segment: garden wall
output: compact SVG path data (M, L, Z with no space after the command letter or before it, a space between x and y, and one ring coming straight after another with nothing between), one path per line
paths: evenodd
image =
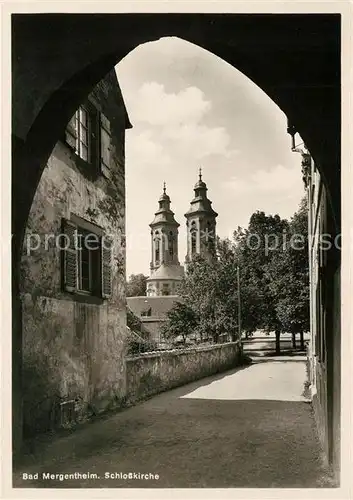
M174 388L219 372L225 371L240 365L241 361L241 341L210 346L149 353L126 358L126 369L127 377L126 392L127 402L132 403L147 398L155 394Z

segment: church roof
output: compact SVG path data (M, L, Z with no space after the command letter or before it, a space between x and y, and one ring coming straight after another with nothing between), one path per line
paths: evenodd
M182 302L182 298L173 294L168 296L162 296L150 297L146 296L134 297L127 297L127 304L131 311L133 311L136 315L140 317L143 311L145 311L151 308L151 316L148 318L164 318L167 313L173 306L177 302Z
M181 280L184 276L184 270L183 266L174 264L164 265L166 264L161 264L151 275L146 281L163 280Z
M164 182L163 192L158 201L159 205L159 209L155 212L155 216L153 220L149 226L153 228L156 225L161 224L165 224L172 225L178 227L181 225L176 221L174 217L174 212L170 208L170 202L171 202L170 198L166 192L166 186Z
M212 202L208 199L207 194L207 187L206 183L202 179L202 173L200 168L199 178L198 182L194 185L195 196L191 202L189 210L185 213L185 217L189 218L188 217L193 214L202 212L208 214L213 217L217 217L219 215L212 209Z

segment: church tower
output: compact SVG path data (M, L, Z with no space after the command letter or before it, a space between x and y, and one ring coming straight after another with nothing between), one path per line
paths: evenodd
M198 182L194 186L195 194L188 211L185 215L186 219L187 233L187 246L186 265L191 261L195 255L199 255L207 259L212 260L216 258L216 217L219 215L212 209L212 203L207 197L207 186L202 180L202 172L200 167Z
M177 294L177 287L184 275L184 269L180 264L178 258L178 229L180 225L174 218L174 214L170 208L171 199L166 192L166 186L164 182L163 193L159 199L159 207L150 226L151 230L151 246L152 256L150 266L151 274L147 281L147 296L172 295Z

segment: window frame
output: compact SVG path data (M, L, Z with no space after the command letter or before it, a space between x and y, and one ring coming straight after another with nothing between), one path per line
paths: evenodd
M113 259L113 247L103 248L103 238L109 239L102 228L91 223L72 213L69 219L62 218L62 235L66 237L68 227L72 236L74 230L76 240L75 247L71 246L65 249L65 244L61 246L62 259L61 263L62 277L62 291L71 295L75 300L84 299L96 301L101 304L104 299L109 299L112 295ZM97 248L89 250L89 265L90 281L88 290L82 287L82 280L80 283L80 272L82 274L80 258L82 242L79 241L78 235L93 235L97 237ZM107 263L104 259L104 252L109 254L109 268L107 273ZM71 267L70 269L71 275L68 275L67 266L67 258L71 259L70 262ZM75 262L75 270L71 269ZM108 282L108 292L106 288ZM94 252L97 252L94 256Z
M92 140L91 136L92 132L92 113L87 104L84 104L79 106L75 113L76 145L75 150L75 154L84 161L88 163L92 163ZM85 128L87 136L87 145L82 140L81 127ZM82 156L81 143L87 148L87 159ZM85 126L81 120L81 114L85 112L87 122Z
M71 118L66 126L65 133L64 142L74 154L75 160L75 164L83 174L96 177L101 175L108 179L111 179L112 159L112 149L113 145L111 123L102 111L101 108L95 100L90 97L80 105ZM81 110L85 111L87 118L87 160L81 155L80 140L80 115ZM106 139L102 140L102 133L106 134ZM106 146L103 153L103 142Z
M93 296L98 296L95 293L93 280L94 274L98 273L97 270L100 266L100 260L101 242L99 237L97 234L87 230L78 225L77 227L77 231L81 236L85 237L89 235L96 235L99 239L98 248L95 250L88 250L88 280L89 282L88 289L83 288L82 283L82 247L77 249L77 292ZM93 257L93 252L97 252L98 253ZM96 266L96 270L92 267ZM94 257L96 260L94 263Z

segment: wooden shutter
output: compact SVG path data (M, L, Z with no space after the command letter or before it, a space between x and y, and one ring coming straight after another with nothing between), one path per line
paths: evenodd
M76 112L71 119L66 128L65 133L65 137L66 143L76 151L77 130L76 129L76 118L77 112Z
M102 297L105 298L110 297L112 293L112 262L113 240L107 236L105 234L102 238L101 253L101 268L102 290Z
M76 240L77 242L76 233L77 229L76 225L69 221L64 218L63 223L64 244L62 245L63 251L63 281L64 289L69 292L74 292L77 288L77 264L77 255Z
M109 121L103 113L100 113L100 164L101 172L108 177L110 177L110 170L111 148L111 129Z

